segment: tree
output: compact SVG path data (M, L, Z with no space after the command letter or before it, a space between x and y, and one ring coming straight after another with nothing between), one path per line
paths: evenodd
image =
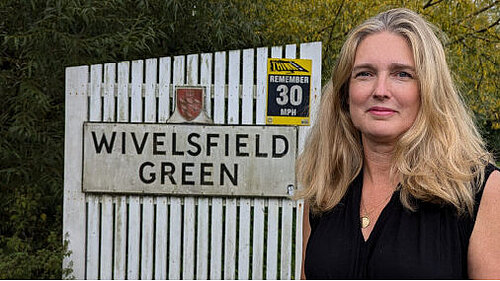
M500 154L500 73L499 69L500 49L500 0L455 0L451 1L435 0L418 1L396 0L355 1L337 0L292 0L274 1L258 0L246 12L248 17L261 22L257 30L268 44L282 44L315 41L323 41L323 81L327 80L336 57L347 34L352 28L368 18L390 8L406 7L419 13L443 31L443 40L451 70L465 100L476 117L479 126L488 143L489 148L495 152Z
M260 39L253 31L253 23L246 21L242 13L241 4L223 1L198 1L192 0L110 1L50 0L17 1L8 0L0 2L0 92L1 96L0 111L0 195L0 278L16 279L60 278L69 271L62 272L62 257L66 254L62 242L62 219L64 120L64 70L68 66L137 59L254 46L260 44Z

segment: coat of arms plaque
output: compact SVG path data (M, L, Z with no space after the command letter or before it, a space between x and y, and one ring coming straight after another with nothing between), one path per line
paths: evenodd
M175 92L175 110L171 117L167 121L167 123L206 123L210 124L214 122L208 117L205 108L205 87L197 86L184 86L180 87L176 87Z

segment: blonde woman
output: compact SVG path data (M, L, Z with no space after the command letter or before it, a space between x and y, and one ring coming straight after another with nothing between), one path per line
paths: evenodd
M306 202L306 212L304 224L304 252L305 277L313 279L383 279L500 278L500 172L492 163L492 156L486 151L482 140L452 81L441 42L433 32L434 28L416 13L406 9L394 9L382 13L364 22L349 34L334 68L331 80L324 90L317 122L311 132L306 147L298 162L298 178L304 187L301 196Z

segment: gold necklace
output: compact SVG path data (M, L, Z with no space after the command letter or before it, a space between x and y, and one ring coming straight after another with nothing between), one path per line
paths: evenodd
M360 218L361 228L363 229L367 228L370 224L371 222L370 217L370 213L374 211L376 209L381 205L387 201L393 194L393 192L391 192L386 198L374 207L373 208L370 212L367 211L363 203L362 197L361 200L361 207L364 212L364 215L361 215Z

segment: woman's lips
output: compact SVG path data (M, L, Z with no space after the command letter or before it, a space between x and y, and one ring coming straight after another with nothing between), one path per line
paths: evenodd
M393 114L397 112L396 111L392 109L384 107L380 107L376 106L368 109L368 112L374 115L379 116L388 116Z

